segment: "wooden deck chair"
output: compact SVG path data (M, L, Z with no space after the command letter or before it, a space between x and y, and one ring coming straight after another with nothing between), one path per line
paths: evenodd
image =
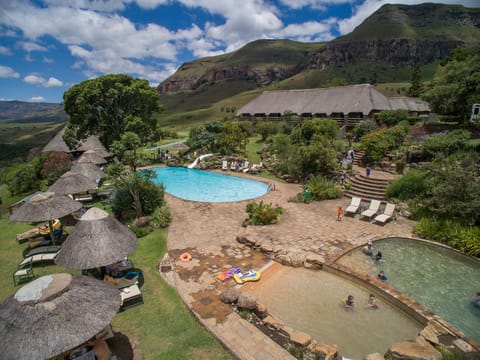
M378 215L374 218L374 222L377 222L383 225L387 222L394 217L395 205L396 204L388 203L387 204L384 210L383 214Z
M33 264L32 260L30 260L22 266L19 265L17 270L13 273L13 281L15 286L23 282L29 281L35 277L33 270Z
M359 197L352 197L350 204L349 204L345 210L345 215L352 214L353 217L358 211L361 203L361 198Z
M361 217L365 217L371 219L378 213L381 203L381 201L377 200L371 200L369 208L361 213Z
M19 263L19 267L23 267L27 265L30 261L33 265L35 263L39 263L54 262L56 255L57 257L58 251L54 252L38 253L37 254L29 256L25 258Z

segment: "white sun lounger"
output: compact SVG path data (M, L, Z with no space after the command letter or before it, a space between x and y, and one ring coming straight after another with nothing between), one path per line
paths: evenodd
M387 203L387 204L384 210L383 214L378 215L374 218L374 222L378 222L379 223L384 224L388 221L394 217L395 205L396 204Z
M352 197L350 204L349 204L345 210L345 214L350 214L354 215L358 212L361 202L361 198L359 197Z
M48 253L42 253L26 257L19 263L19 267L21 267L25 266L31 262L33 264L39 262L54 262L55 258L56 257L58 252L52 252Z
M222 170L228 170L228 162L224 160L223 162L222 160Z
M361 217L366 217L370 219L378 213L381 203L381 201L377 200L371 200L369 208L361 213Z

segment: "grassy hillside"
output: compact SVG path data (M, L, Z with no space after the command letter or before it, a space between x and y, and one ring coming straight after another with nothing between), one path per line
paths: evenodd
M53 103L36 103L16 101L0 101L0 122L30 123L39 122L47 122L64 121L67 119L67 115L64 110L63 104Z
M52 139L57 132L64 126L64 122L60 123L56 122L54 123L34 123L30 124L22 123L0 123L0 169L16 162L23 162L30 152L37 152Z
M480 28L478 25L478 19L480 15L480 8L466 8L460 5L447 5L428 3L416 5L392 5L388 4L383 6L376 12L369 17L352 32L337 40L337 41L398 39L403 38L434 41L435 40L448 41L478 42L480 35Z

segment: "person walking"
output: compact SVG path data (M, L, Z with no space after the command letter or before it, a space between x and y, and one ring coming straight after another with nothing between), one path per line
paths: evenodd
M340 221L341 221L343 217L344 211L342 207L340 205L337 209L337 219L335 220Z

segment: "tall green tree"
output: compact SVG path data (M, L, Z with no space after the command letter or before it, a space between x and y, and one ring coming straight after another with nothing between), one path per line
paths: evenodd
M119 140L124 132L129 131L135 132L143 142L155 139L158 133L156 119L152 116L162 110L157 90L150 86L147 80L137 79L124 74L111 74L82 82L72 87L63 94L65 110L70 117L64 138L66 142L72 145L78 140L84 139L90 135L97 135L105 146L109 146L114 140Z
M407 92L407 95L413 97L418 97L421 95L423 88L421 81L421 75L422 77L421 68L420 66L417 62L414 67L412 73L411 81L411 85Z
M472 104L480 100L480 46L464 49L456 49L443 65L439 67L436 73L429 89L421 96L430 103L432 110L440 114L458 116L466 119L471 110Z

